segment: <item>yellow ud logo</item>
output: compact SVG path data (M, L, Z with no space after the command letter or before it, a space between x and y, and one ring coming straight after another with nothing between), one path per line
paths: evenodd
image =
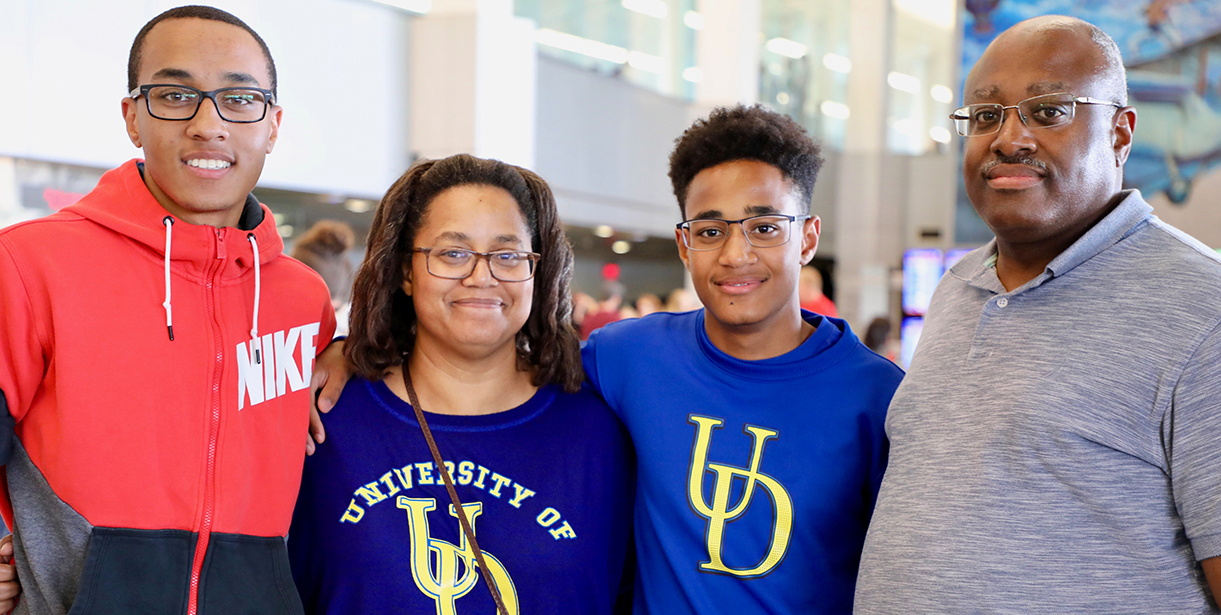
M744 468L721 463L708 463L708 453L713 431L722 427L724 420L691 414L687 421L696 426L696 435L692 450L688 482L689 501L694 510L706 519L706 543L710 560L699 563L699 570L747 578L767 575L783 560L790 542L793 520L793 507L791 497L776 479L759 471L767 441L778 437L778 432L747 424L743 431L751 436L753 445L748 467ZM740 517L751 507L757 486L762 486L770 497L774 512L770 542L757 564L749 568L731 568L723 562L723 546L727 524ZM715 474L715 480L711 489L712 503L705 501L704 480L708 470ZM735 478L744 480L740 500L731 506L730 497Z
M477 561L464 533L460 532L460 546L430 536L428 513L436 508L436 500L429 498L412 498L401 496L397 498L397 507L408 511L409 516L411 571L414 582L420 591L434 599L437 615L457 615L456 601L469 593L480 578ZM519 601L513 582L502 563L487 551L483 551L483 556L510 615L519 615ZM474 532L477 519L482 511L482 502L462 504ZM456 511L451 503L449 514L457 520Z

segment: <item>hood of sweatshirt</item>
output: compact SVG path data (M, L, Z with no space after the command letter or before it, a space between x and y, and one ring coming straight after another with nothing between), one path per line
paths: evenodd
M169 214L152 195L143 180L143 160L134 159L104 174L96 188L75 204L64 209L64 213L79 215L147 247L152 256L164 262L164 307L168 339L173 340L172 294L173 284L172 270L195 283L203 282L210 275L217 275L221 284L236 283L252 269L255 287L251 333L252 340L258 340L258 315L261 287L260 267L279 257L284 247L269 209L257 202L253 195L248 195L238 228L222 228L188 223Z
M222 278L240 277L254 266L254 248L250 242L251 235L257 244L260 264L266 264L283 252L284 246L270 211L249 194L238 228L219 229L205 225L194 225L170 215L155 199L142 180L142 160L134 159L104 174L96 188L77 203L62 210L84 217L148 247L164 259L167 242L167 230L172 236L170 261L183 267L183 272L193 276L200 276L214 266L214 259L230 260L220 273ZM167 217L173 221L171 230L166 223Z

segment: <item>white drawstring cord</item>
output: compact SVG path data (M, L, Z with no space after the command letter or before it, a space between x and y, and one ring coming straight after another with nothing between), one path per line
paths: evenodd
M171 290L171 275L170 271L171 259L171 244L172 228L174 221L172 217L168 215L163 218L163 223L166 228L166 239L164 255L165 289L165 300L162 304L166 313L166 321L169 340L172 342L174 338L172 323Z
M258 317L261 287L260 268L260 260L257 242L253 233L248 233L247 238L253 249L255 277L255 289L251 336L252 340L251 345L255 350L255 364L261 364L261 354L259 348L258 323Z

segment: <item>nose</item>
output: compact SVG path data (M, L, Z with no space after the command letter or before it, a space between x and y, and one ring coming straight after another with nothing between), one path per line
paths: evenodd
M1022 119L1018 107L1007 107L1001 111L1003 115L1000 130L993 135L992 151L1002 156L1013 156L1033 153L1037 148L1032 132Z
M748 242L743 225L739 222L728 226L725 244L721 246L719 258L720 263L727 266L740 266L754 261L755 255L753 246Z
M480 288L494 286L498 284L498 280L492 275L490 267L490 258L486 255L476 255L474 267L472 271L463 281L464 285Z
M216 139L223 140L227 138L229 127L227 122L221 118L215 99L210 97L202 101L194 117L188 121L188 134L193 138L210 141Z

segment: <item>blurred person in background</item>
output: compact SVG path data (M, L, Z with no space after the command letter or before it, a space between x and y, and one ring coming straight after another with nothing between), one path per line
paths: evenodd
M674 313L693 311L700 309L702 305L697 297L684 288L676 288L667 295L664 311Z
M876 317L871 321L862 338L863 343L872 351L893 361L897 357L891 336L892 326L890 319L883 317Z
M16 568L26 590L16 609L22 614L106 613L299 614L301 602L282 582L289 574L285 543L304 456L299 432L307 426L312 368L316 351L328 346L335 317L320 277L286 255L271 212L251 194L276 141L283 111L276 101L276 68L265 42L239 18L212 7L188 6L168 10L148 22L133 39L122 107L128 137L145 155L106 173L91 193L52 216L0 230L0 463L5 463L0 511L14 534Z
M650 293L643 293L637 297L635 304L635 308L639 318L662 310L662 303L660 299L657 295Z
M578 292L574 292L572 299L572 315L571 320L576 330L579 331L586 315L591 312L596 310L598 306L598 301L586 293Z
M375 215L366 256L356 277L346 358L354 373L327 419L327 437L307 461L289 542L293 573L307 613L496 613L491 588L495 588L508 615L608 614L630 609L631 560L629 556L633 478L631 445L622 424L583 380L577 335L569 323L573 258L547 184L533 172L493 160L462 155L415 163L384 196Z
M348 318L350 306L350 294L353 269L348 256L355 243L355 235L351 227L345 222L333 220L321 220L316 223L297 240L290 255L308 266L321 276L329 289L332 303L336 313L336 336L346 336L348 332Z
M677 247L705 309L612 323L593 334L582 350L587 376L628 427L637 453L635 535L638 563L635 597L636 613L850 613L861 547L887 459L887 442L883 429L886 408L903 372L862 345L843 321L801 311L798 292L799 271L815 255L821 223L808 209L821 160L818 147L794 120L760 106L715 109L681 135L670 158L670 176L683 220L676 229Z
M800 276L799 291L801 308L819 314L832 317L838 317L837 309L833 301L824 294L824 280L818 269L807 265L802 268Z
M580 338L583 342L594 331L612 322L617 322L625 317L622 312L625 289L624 285L616 279L608 278L603 281L601 299L598 303L596 309L587 312L581 324L580 333Z

